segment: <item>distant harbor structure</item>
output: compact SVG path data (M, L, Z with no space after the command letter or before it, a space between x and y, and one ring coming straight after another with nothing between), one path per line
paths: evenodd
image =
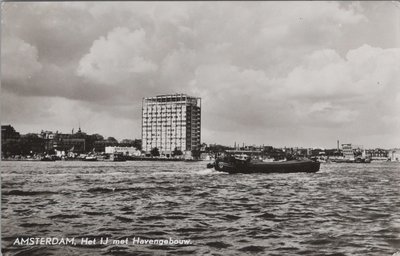
M171 94L167 95L161 95L153 97L144 98L142 102L142 150L149 154L152 149L157 148L161 154L169 157L174 151L179 150L186 154L192 151L200 148L201 128L201 98L189 96L185 94Z
M130 147L112 146L108 146L106 147L105 148L105 153L110 155L113 154L118 153L131 156L140 156L141 154L140 150L137 149L137 148L130 146Z
M345 159L353 161L354 160L355 160L353 145L351 144L342 144L342 152Z
M390 150L389 151L389 156L392 162L393 161L399 162L400 160L400 149L392 149Z

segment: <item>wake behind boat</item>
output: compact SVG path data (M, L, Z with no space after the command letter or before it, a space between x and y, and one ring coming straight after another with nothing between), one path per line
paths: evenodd
M232 173L288 173L307 172L314 173L318 171L320 167L320 163L310 160L294 160L284 161L264 162L260 160L254 160L247 156L226 156L221 158L217 158L214 166L215 170L225 172Z

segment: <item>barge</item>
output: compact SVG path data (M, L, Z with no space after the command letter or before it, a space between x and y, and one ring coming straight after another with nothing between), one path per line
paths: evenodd
M271 162L264 162L260 160L255 160L248 157L226 156L221 158L217 158L214 164L215 170L232 174L237 173L294 173L303 172L314 173L319 171L320 167L320 163L318 162L306 159L302 160L275 161Z

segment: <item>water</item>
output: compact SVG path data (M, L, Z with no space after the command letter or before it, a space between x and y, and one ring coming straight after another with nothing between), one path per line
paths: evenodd
M229 175L205 168L206 162L123 162L119 163L104 162L2 162L2 255L195 255L391 255L400 250L400 163L343 164L322 164L319 173L246 175ZM98 238L123 239L136 237L154 239L191 239L191 245L85 245L11 245L18 237L75 237L78 242L82 238Z

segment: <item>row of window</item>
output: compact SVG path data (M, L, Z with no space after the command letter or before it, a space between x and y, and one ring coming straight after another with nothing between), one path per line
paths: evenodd
M188 112L184 109L176 110L158 109L155 109L157 110L145 110L144 109L143 114L151 115L158 114L180 114Z
M156 140L144 140L143 142L144 144L153 143L169 143L167 144L176 143L180 144L182 143L186 143L186 141L186 140L182 139L184 140L163 140L160 139ZM191 140L187 140L189 143L190 141Z
M178 128L180 127L172 128L163 127L163 129L152 127L154 128L143 128L142 131L144 133L150 133L159 132L163 133L171 131L172 132L186 132L186 128L185 127L181 127L181 129ZM188 131L190 131L189 129Z
M186 106L182 104L178 105L165 105L153 106L155 105L149 106L145 106L144 105L143 110L154 110L162 108L163 109L175 109L173 110L182 109L186 109Z
M153 125L155 126L159 124L162 124L167 125L165 124L173 125L171 124L176 125L186 125L186 122L184 121L179 120L177 121L157 121L155 122L143 121L143 125Z
M165 116L163 117L168 116L168 117L175 116L179 116L186 115L186 113L184 112L173 113L167 112L163 112L159 113L155 112L156 113L143 113L142 117L156 117Z
M174 102L145 102L144 106L143 106L144 108L155 107L175 107L186 106L187 101L176 101Z
M173 139L181 140L182 139L200 139L200 136L193 136L182 134L165 134L161 135L153 136L148 135L144 135L142 138L143 140L147 140L168 139L172 140Z
M153 147L157 146L159 148L166 148L170 147L173 148L178 147L182 147L187 144L185 143L167 143L169 144L163 143L151 143L144 145L145 148L150 146L150 144L152 148Z
M141 125L150 127L152 126L156 127L157 126L165 126L167 125L172 126L170 125L175 126L186 126L186 123L185 122L181 122L177 121L179 122L145 122Z
M143 129L142 132L144 134L146 134L154 136L158 134L173 133L186 133L186 130L184 129L152 129Z
M149 141L156 140L185 140L186 138L186 136L178 137L163 136L160 136L156 137L143 137L143 140Z
M188 119L182 118L142 118L143 122L150 122L152 123L164 121L165 123L165 121L172 122L185 122L186 120L190 121Z
M142 134L146 134L154 136L158 134L173 133L186 133L188 132L184 129L143 129L142 132Z
M172 136L181 137L185 137L185 134L187 133L181 132L171 132L165 133L166 132L162 133L144 133L142 134L144 138L147 138L160 136L164 137L168 136L169 137L168 135ZM188 134L186 135L191 135L189 134Z
M183 122L189 119L177 117L169 118L163 117L165 118L150 118L152 117L146 118L146 117L142 119L144 123L145 121L147 122L151 122L153 123L159 121L157 122L164 121L170 122L173 121L179 121L177 122L181 121Z
M170 130L183 130L187 129L190 130L190 128L186 128L188 127L184 125L143 125L142 128L142 130L157 130L161 131ZM193 130L200 130L198 129L191 129Z
M143 127L142 131L145 132L159 132L176 131L185 131L186 133L186 129L185 126L171 127L165 127L165 126L161 128L159 127ZM189 129L188 131L190 131Z
M187 138L185 137L153 137L149 138L143 138L143 141L152 141L156 140L154 141L161 140L159 141L175 140L183 141Z
M143 125L149 125L166 124L182 125L186 125L186 121L184 120L164 120L150 121L144 120L143 123Z
M170 148L174 149L176 147L184 148L184 145L186 145L186 143L180 144L173 144L175 143L168 144L152 143L154 144L150 143L148 143L144 146L146 147L150 147L152 148L157 147L161 149L162 148Z
M160 107L162 108L156 108L150 109L152 108L143 109L143 112L152 112L161 111L178 112L186 112L186 108L185 107L173 108L174 109L170 108Z
M155 130L159 131L172 130L184 130L188 128L184 125L151 125L147 125L142 127L142 130ZM200 130L198 129L191 129L194 130ZM190 130L189 128L188 130Z
M146 128L148 129L142 129L142 134L155 135L159 134L172 133L184 133L189 132L191 131L187 131L185 128L181 129L174 129L170 128L162 129L156 128L158 129L150 129Z
M172 130L162 131L158 130L148 131L143 130L142 133L143 137L154 136L171 135L184 135L186 134L188 136L200 136L201 133L199 132L187 132L184 130Z
M146 125L153 125L155 126L163 124L164 125L168 125L166 124L173 125L184 125L188 124L186 122L182 120L183 121L179 120L175 121L176 120L172 121L146 121L146 120L141 124Z

